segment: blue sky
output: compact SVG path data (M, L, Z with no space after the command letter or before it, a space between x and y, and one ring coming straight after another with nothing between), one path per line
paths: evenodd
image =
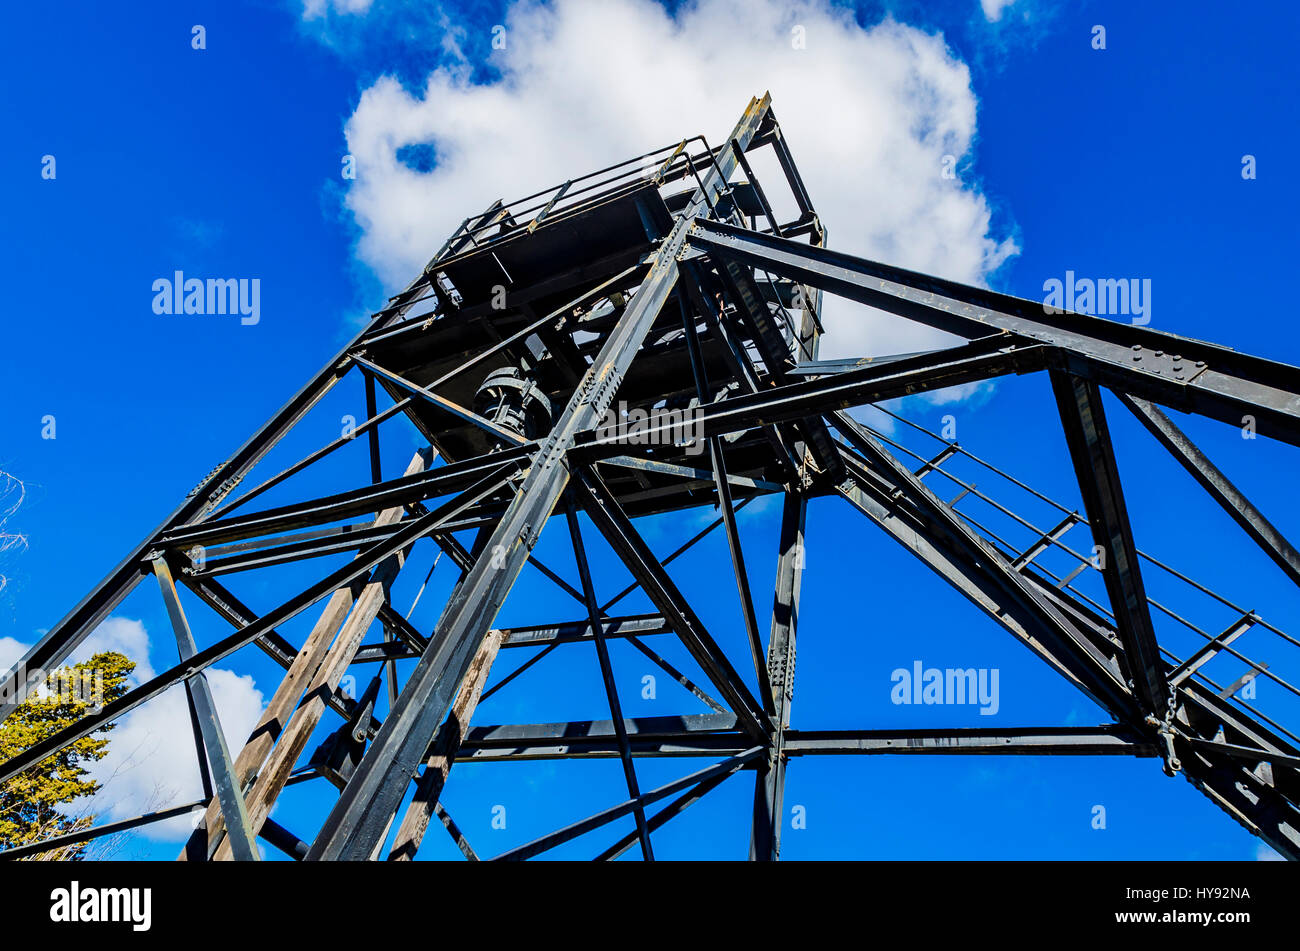
M0 644L36 640L343 343L466 213L546 184L696 131L718 139L745 102L708 76L730 60L698 62L693 39L671 33L645 60L686 65L642 129L624 78L645 66L623 54L643 23L726 22L726 4L611 3L603 35L566 4L548 40L521 9L502 3L427 5L377 1L366 11L308 15L300 2L29 4L11 10L0 43L7 83L4 147L6 253L0 260L10 315L0 387L0 468L24 480L27 499L5 528L26 535L27 546L1 556ZM1300 364L1300 340L1279 300L1294 257L1299 187L1287 164L1300 146L1290 112L1298 13L1292 5L1067 3L1015 0L993 22L978 0L792 10L760 3L774 36L809 23L807 55L769 82L750 64L748 95L767 87L831 232L831 245L1041 299L1045 281L1065 275L1150 279L1153 327ZM1268 852L1182 779L1166 779L1157 761L1102 758L860 758L793 761L785 804L805 806L808 826L784 834L785 858L1253 858ZM1105 715L838 500L812 505L793 724L807 729L1104 723ZM1113 400L1108 407L1138 545L1289 632L1300 632L1297 592ZM624 798L617 761L456 768L443 800L478 850L492 855ZM1073 509L1079 504L1045 377L1008 380L950 402L910 400L895 409L936 431L952 415L960 443ZM593 652L558 651L479 708L480 724L607 717ZM1206 420L1176 419L1284 532L1300 534L1291 499L1295 452ZM608 88L590 90L606 113L580 118L594 130L587 142L500 130L502 149L469 153L465 129L572 91L561 65L577 49L609 73ZM654 836L660 857L743 857L752 783L736 776ZM153 313L151 283L175 272L261 280L260 321ZM891 671L926 664L999 669L1000 710L891 704ZM673 573L719 640L743 660L743 631L719 540L675 564ZM740 518L763 630L774 569L778 507L755 503ZM184 792L156 786L158 759L140 733L139 761L105 788L104 815L125 815ZM334 394L268 462L269 473L335 437L344 414L364 418L359 385ZM151 666L160 670L175 659L160 599L145 586L116 612ZM662 676L656 700L639 699L648 661L619 643L610 648L629 716L699 711ZM244 651L223 687L237 722L275 689L276 668ZM502 622L576 617L540 578L525 573ZM1233 620L1230 610L1149 572L1150 592L1215 633ZM360 444L268 502L321 493L366 477ZM294 831L315 829L333 792L306 784L285 793L275 818ZM910 340L847 309L836 315L846 353ZM311 581L318 565L232 588L263 611ZM432 148L419 168L399 168L394 129L427 124ZM663 555L709 518L704 514L647 524L643 530ZM643 789L699 768L701 761L640 761ZM385 431L385 473L396 476L416 446L411 434ZM562 530L544 536L540 556L576 580ZM1264 681L1258 705L1294 723L1295 697ZM958 180L935 184L936 163L918 171L909 157L942 155L956 149ZM1240 642L1283 674L1297 662L1254 633ZM589 857L628 829L624 822L556 854ZM170 858L176 841L133 837L123 854ZM394 595L409 604L431 557L421 549ZM225 632L217 619L188 604L200 644ZM423 850L434 859L459 854L437 828ZM415 617L432 624L445 564ZM595 582L610 597L627 575L603 564ZM494 55L491 28L510 24L510 54ZM917 128L863 124L862 115L914 118ZM915 78L935 95L918 98L890 77ZM827 120L795 134L818 98ZM357 181L339 174L348 153L362 160ZM525 659L514 650L499 661L494 681ZM1026 504L1024 513L1050 528L1051 510ZM507 807L507 828L491 828L491 806ZM1256 156L1257 179L1242 179L1243 155ZM925 440L900 430L895 437L924 454ZM283 630L300 641L311 612ZM191 48L193 25L205 27L206 49ZM1091 828L1094 806L1106 807L1106 829ZM565 98L555 123L579 122ZM1092 48L1094 26L1105 26L1106 49ZM821 160L837 148L863 163ZM45 416L54 416L57 438L42 439ZM856 41L879 56L855 59ZM605 552L588 525L588 549Z

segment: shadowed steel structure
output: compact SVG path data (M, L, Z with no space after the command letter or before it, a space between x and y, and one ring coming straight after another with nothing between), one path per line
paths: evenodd
M1109 389L1292 581L1300 581L1298 552L1159 408L1205 416L1300 445L1300 370L1196 340L1070 312L832 251L766 95L753 101L721 144L697 136L466 218L418 276L29 652L3 683L6 715L149 575L158 585L177 639L179 662L0 767L5 780L177 684L185 684L202 773L202 800L5 853L9 858L175 816L195 807L205 810L181 858L257 858L259 837L296 859L412 859L435 817L470 860L480 856L439 800L454 764L604 757L620 761L627 797L598 813L494 857L527 859L628 816L635 827L597 855L654 857L654 832L738 772L754 777L751 858L778 858L785 772L791 758L833 755L1126 755L1158 758L1285 857L1300 858L1300 739L1237 693L1255 676L1300 696L1279 670L1243 651L1247 634L1293 651L1300 641L1137 549L1101 393ZM807 504L817 497L838 497L910 552L1114 719L1096 727L884 731L795 729L791 718ZM1058 504L948 440L922 455L845 411L959 384L1033 372L1048 375L1084 510ZM593 649L608 703L607 718L579 722L470 725L501 649ZM955 335L959 343L934 351L858 360L820 360L822 295L831 294ZM726 652L673 580L669 563L715 529L725 536L747 650ZM226 747L204 670L253 644L285 670L258 727L236 757ZM368 418L342 437L242 491L249 472L342 379L364 380ZM677 716L627 717L608 652L614 640L629 642L711 711ZM249 503L363 435L371 461L369 480L333 495L260 508ZM781 496L780 537L770 622L759 624L765 601L752 589L735 513L763 495ZM458 576L435 624L420 628L392 602L392 585L416 548L436 550ZM281 603L255 611L226 588L226 576L341 554L347 561ZM493 625L518 576L531 563L572 600L570 620L505 629ZM1143 577L1167 571L1240 615L1224 632L1206 632L1151 597ZM325 778L339 797L310 839L268 818L286 786ZM717 506L716 519L666 559L654 555L636 522L645 516ZM1034 524L950 470L962 458L1053 507L1055 524ZM405 417L423 444L401 477L384 479L378 455L381 425ZM603 604L594 584L583 528L598 533L635 581ZM541 563L533 552L543 529L569 535L578 584ZM231 625L228 636L197 644L179 594L184 590ZM704 766L651 789L637 775L641 757L693 757ZM962 500L981 499L1033 534L1031 545L1015 545L971 515ZM1152 611L1173 616L1205 642L1180 658L1158 639ZM798 214L782 222L752 168L760 152L781 173L771 182ZM301 645L276 630L310 608L320 612ZM699 672L682 672L651 645L678 640ZM1230 658L1246 672L1231 685L1210 680L1206 666ZM621 615L614 606L636 588L654 605L651 614ZM358 698L339 686L349 670L381 671ZM490 689L526 689L528 662ZM1105 594L1092 599L1079 587L1081 572L1097 577ZM1049 570L1049 552L1074 560L1072 572ZM963 489L951 499L938 494L945 476ZM381 679L387 684L386 714L377 716Z

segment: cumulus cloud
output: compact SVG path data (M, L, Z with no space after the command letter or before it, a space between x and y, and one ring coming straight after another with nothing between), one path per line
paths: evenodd
M0 637L0 671L9 672L15 666L30 646L10 637Z
M149 655L150 638L141 620L110 616L95 629L69 657L68 663L74 664L85 662L98 653L109 652L120 652L136 663L136 667L131 677L133 683L137 684L152 678L155 674Z
M88 803L75 803L72 808L95 814L100 822L124 818L201 798L202 789L188 706L183 687L177 686L148 701L122 718L108 735L110 742L105 759L86 765L90 776L101 783L101 791ZM232 758L239 752L263 712L264 700L252 677L221 668L209 668L207 678ZM133 687L157 675L150 654L150 635L141 620L112 616L104 620L71 655L67 663L80 663L101 652L118 651L137 663L128 681ZM186 816L139 828L138 834L160 841L180 840L190 833L190 819ZM32 646L8 637L0 638L0 669L9 669Z
M651 0L561 1L553 4L515 3L505 17L505 48L492 52L493 80L476 82L469 64L450 59L414 93L389 76L366 88L345 130L358 173L345 200L360 229L357 253L389 289L405 285L460 221L497 198L512 199L697 132L718 143L731 128L750 97L770 89L777 114L834 248L971 283L981 283L1016 249L1013 241L991 234L991 204L978 189L943 171L961 168L975 138L977 105L968 70L938 37L889 19L864 29L845 11L816 0L792 5L771 0L700 0L671 14ZM903 352L943 345L951 339L918 325L838 302L826 308L825 356ZM419 170L398 159L398 151L410 145L430 149L435 160Z
M303 19L308 20L323 18L329 11L345 14L364 14L370 9L373 0L303 0Z
M109 735L111 741L105 758L89 767L90 774L103 785L89 807L104 822L202 798L202 791L197 756L184 689L177 685L128 714ZM207 678L232 758L238 754L264 709L263 696L251 677L220 668L207 671ZM139 834L158 841L180 840L189 834L191 826L189 817L185 816L139 828Z
M1017 0L980 0L982 9L986 19L990 22L996 22L1000 19L1005 9L1013 5Z

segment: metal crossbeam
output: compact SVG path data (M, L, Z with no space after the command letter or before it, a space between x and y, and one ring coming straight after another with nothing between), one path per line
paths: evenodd
M752 232L716 221L700 220L691 229L690 244L727 259L740 261L789 279L809 283L853 300L971 340L998 331L1055 348L1059 366L1096 382L1174 407L1206 415L1239 427L1245 414L1257 417L1259 432L1300 446L1300 369L1146 327L1120 323L1068 312L1053 314L1040 303L984 290L778 237Z
M212 777L234 855L238 859L250 861L259 857L243 796L233 768L231 758L209 685L203 672L199 671L186 680L187 692L197 719L203 745L212 773ZM181 662L191 660L197 649L169 568L162 556L153 559L153 570L164 598L177 642Z
M1104 556L1103 580L1127 651L1136 690L1151 715L1163 717L1169 697L1165 666L1160 657L1135 546L1099 390L1094 382L1053 370L1052 381L1066 439L1095 539Z
M1159 408L1140 398L1119 394L1119 399L1205 490L1217 502L1295 583L1300 584L1300 554L1290 542Z

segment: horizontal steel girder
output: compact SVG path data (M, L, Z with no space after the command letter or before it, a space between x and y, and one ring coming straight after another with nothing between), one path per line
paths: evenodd
M1008 335L996 335L948 349L930 352L895 362L868 365L859 369L727 399L700 407L696 419L697 432L705 437L724 435L814 414L821 414L1004 375L1032 372L1046 368L1050 348L1019 342ZM575 440L574 453L586 459L619 454L625 450L615 437L590 432ZM650 424L637 431L648 441L670 432L669 424Z
M1240 353L1224 347L1152 329L1074 313L1049 313L1042 303L984 290L783 238L752 232L714 221L697 221L691 229L690 244L720 258L738 261L970 339L1001 331L1055 348L1058 366L1104 385L1186 411L1199 413L1240 428L1246 416L1254 417L1260 433L1300 446L1300 368Z
M786 734L786 756L850 755L1127 755L1146 757L1158 755L1155 743L1124 726L1111 724L1094 727L1057 727L990 729L974 728L915 730L789 730ZM620 755L612 720L591 721L484 726L471 728L461 745L457 758L467 762L580 758L610 758ZM746 736L736 730L736 718L730 714L631 718L624 721L634 757L712 757L738 754L749 746Z

